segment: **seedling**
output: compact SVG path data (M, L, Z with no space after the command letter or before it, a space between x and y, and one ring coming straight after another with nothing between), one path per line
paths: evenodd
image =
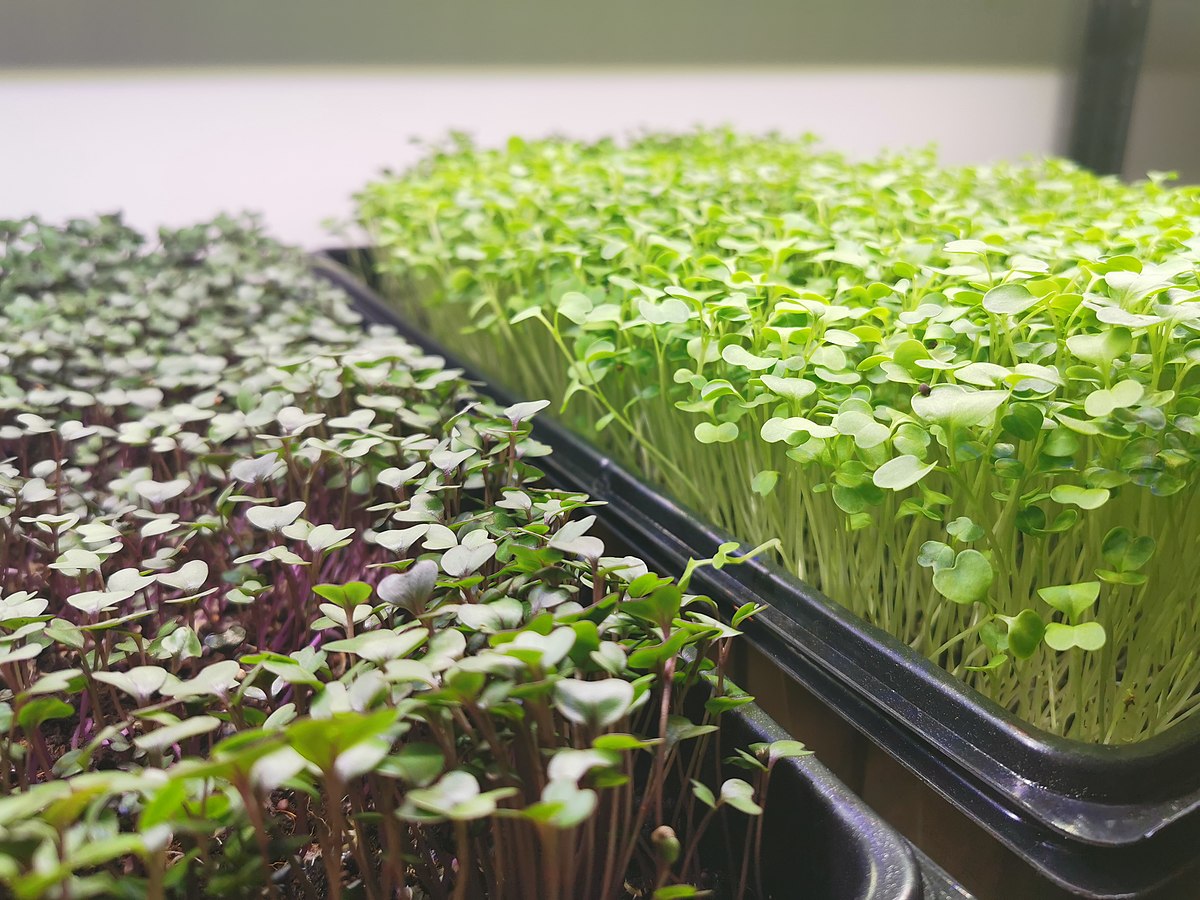
M1135 185L1097 177L1061 160L970 168L938 167L930 153L892 154L855 164L804 141L743 137L722 131L614 142L515 141L490 151L460 141L438 150L409 172L374 182L359 195L360 217L377 246L379 268L404 311L515 392L553 397L558 414L618 459L746 542L782 538L783 554L794 573L923 653L1033 725L1090 742L1126 742L1162 732L1200 707L1200 630L1197 477L1200 209L1195 188L1170 188L1159 174Z
M12 896L187 896L511 898L690 897L715 873L694 849L718 820L687 786L710 784L708 805L744 819L761 817L769 770L724 785L714 733L722 713L744 701L720 668L738 631L713 618L711 602L629 557L614 558L589 530L588 498L542 487L534 462L545 450L528 437L538 402L503 409L475 395L457 374L384 328L364 332L344 296L309 274L304 258L265 239L252 224L230 221L162 235L154 246L112 218L55 229L32 220L0 227L0 332L8 336L0 397L0 882ZM761 831L748 826L747 850L724 877L755 897ZM1129 572L1140 550L1127 540L1112 571ZM712 564L738 563L726 547ZM684 714L708 699L699 720Z

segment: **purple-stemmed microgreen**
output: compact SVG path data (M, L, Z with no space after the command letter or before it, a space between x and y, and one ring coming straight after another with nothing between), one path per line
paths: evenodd
M153 246L112 217L55 229L36 221L0 226L0 324L17 338L3 351L14 375L0 379L0 884L18 896L186 896L516 898L692 897L715 873L692 851L715 820L688 787L722 778L716 730L721 713L749 701L727 682L721 667L748 607L728 626L707 598L684 593L695 567L741 562L728 548L689 567L681 583L651 573L637 558L607 556L585 496L544 487L534 462L549 450L529 436L539 401L502 408L474 394L457 374L384 328L364 332L344 296L309 273L303 259L235 220L162 234ZM766 784L722 790L722 814L759 817ZM1113 548L1112 577L1133 580L1143 549L1132 538ZM757 897L755 858L743 854L726 877Z

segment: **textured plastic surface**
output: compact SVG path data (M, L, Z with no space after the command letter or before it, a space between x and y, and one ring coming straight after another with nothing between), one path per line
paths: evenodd
M958 895L946 892L947 882L933 879L921 868L911 847L813 757L781 760L772 773L764 827L764 849L762 860L765 887L772 898L859 898L875 900L948 900ZM745 746L750 743L785 739L791 737L757 706L751 704L722 716L721 747ZM733 770L726 777L745 776L744 772Z
M1153 739L1129 746L1100 746L1060 738L1028 726L883 631L872 626L777 567L757 562L720 571L705 569L692 584L716 598L737 604L756 599L770 607L749 630L750 637L780 668L1056 884L1089 897L1200 896L1200 718L1194 718ZM710 556L729 537L634 477L577 436L546 420L535 434L556 449L543 466L552 480L609 501L596 512L619 529L644 558L666 571L681 570L689 558ZM340 262L367 256L344 251L319 258L318 268L349 291L366 319L396 327L407 338L463 369L471 380L486 381L477 372L406 322ZM505 392L488 387L489 395L508 402Z

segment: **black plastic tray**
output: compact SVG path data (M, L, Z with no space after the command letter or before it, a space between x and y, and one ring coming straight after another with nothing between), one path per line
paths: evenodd
M946 876L927 863L923 867L911 847L813 757L780 760L772 775L766 810L762 864L765 890L773 900L812 900L861 898L865 900L950 900L962 897ZM789 738L782 728L756 705L750 704L722 717L721 746L726 748ZM725 777L737 777L746 773L732 770Z
M1124 747L1093 745L1054 736L1025 724L892 637L773 565L756 562L716 572L705 568L693 583L716 598L739 603L756 598L770 607L749 629L750 638L777 666L1058 886L1091 897L1200 896L1200 717L1149 740ZM597 514L617 524L643 558L664 570L681 570L689 558L710 556L728 536L637 479L574 434L544 419L534 433L556 450L543 466L552 480L609 501ZM368 260L369 254L352 249L318 256L317 268L348 291L367 320L393 326L408 339L464 370L468 378L487 383L473 368L410 325L341 263ZM511 399L489 385L487 392L500 401Z

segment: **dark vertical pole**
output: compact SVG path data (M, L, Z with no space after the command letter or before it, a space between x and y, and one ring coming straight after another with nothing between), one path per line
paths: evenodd
M1102 174L1121 174L1135 93L1145 42L1151 0L1090 0L1085 42L1076 93L1076 104L1070 139L1070 156L1084 166Z

